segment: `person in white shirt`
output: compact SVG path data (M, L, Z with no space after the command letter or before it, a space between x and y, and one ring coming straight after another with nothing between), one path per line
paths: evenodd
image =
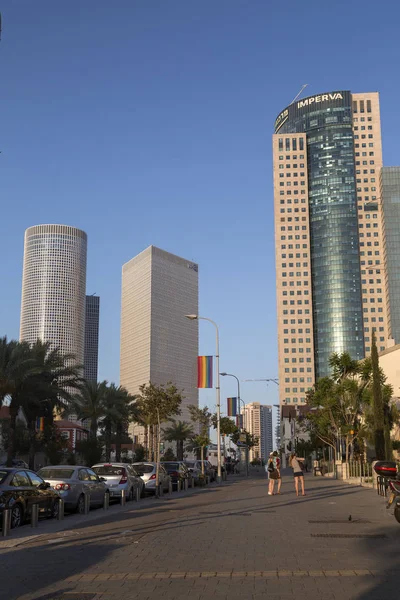
M305 496L304 477L303 473L302 464L301 464L304 459L298 458L294 452L290 456L289 466L293 468L293 472L295 484L296 495L299 496L299 479L301 484L302 496Z

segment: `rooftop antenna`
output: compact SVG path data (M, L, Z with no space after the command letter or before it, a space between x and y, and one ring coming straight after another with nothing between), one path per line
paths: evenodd
M290 104L292 104L297 100L304 90L309 84L303 84L299 92L298 93L295 97Z

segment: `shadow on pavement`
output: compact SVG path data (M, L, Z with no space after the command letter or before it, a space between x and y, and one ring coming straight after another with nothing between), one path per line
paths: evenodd
M70 591L74 584L69 585L64 583L62 594L59 590L50 594L46 588L53 585L58 586L63 583L67 578L98 566L110 553L118 549L118 545L109 546L93 543L88 553L85 547L76 546L76 551L72 552L68 545L64 547L60 545L48 544L33 548L19 549L18 554L18 573L15 568L16 558L15 552L10 552L2 555L1 559L3 576L0 591L0 600L10 600L19 598L26 594L31 594L35 599L42 600L43 598L54 599L66 592Z

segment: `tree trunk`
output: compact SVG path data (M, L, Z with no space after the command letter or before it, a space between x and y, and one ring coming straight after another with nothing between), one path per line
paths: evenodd
M149 430L149 458L150 462L154 462L154 438L153 425L150 425Z
M30 470L35 470L35 463L36 443L37 439L36 438L36 420L28 422L29 447L29 457L28 462Z
M12 467L12 461L14 457L15 453L16 433L16 423L19 407L13 406L13 402L11 402L10 409L10 413L9 436L7 454L7 467Z
M149 460L149 442L148 427L146 424L144 427L144 441L145 459L148 460Z
M183 440L177 440L177 460L182 461L183 461Z
M385 444L384 421L384 413L382 392L379 368L379 361L377 348L375 331L373 331L372 338L371 358L372 366L373 401L374 419L374 441L376 457L377 460L385 460L386 453Z
M105 456L106 462L110 462L111 458L111 447L112 427L111 420L107 419L106 423L105 424Z
M201 462L202 474L204 477L204 446L201 446Z
M97 430L98 428L97 419L93 417L91 420L90 427L90 435L91 439L96 440L97 438Z
M123 428L122 423L117 423L116 430L116 462L120 462L121 460L121 441L123 432Z

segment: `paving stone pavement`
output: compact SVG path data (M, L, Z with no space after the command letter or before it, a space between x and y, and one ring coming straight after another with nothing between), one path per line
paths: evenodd
M0 551L3 576L0 588L0 600L126 600L163 598L167 600L240 600L282 599L373 600L399 597L397 575L400 563L400 526L386 510L383 500L372 490L348 485L322 477L306 476L307 496L296 498L291 476L284 477L281 495L268 496L264 474L261 470L248 478L233 478L222 486L200 490L181 496L164 497L139 509L135 506L122 513L107 515L97 521L74 524L74 529L28 540L24 545Z

